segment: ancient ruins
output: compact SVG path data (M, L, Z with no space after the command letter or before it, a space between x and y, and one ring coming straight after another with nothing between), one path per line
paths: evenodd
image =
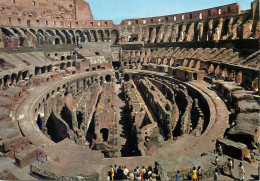
M245 161L249 159L249 152L254 149L257 153L260 147L259 142L260 59L259 40L260 35L259 0L252 0L251 9L242 12L238 3L191 12L164 16L122 20L121 24L115 25L112 20L94 20L89 4L83 0L0 0L0 154L0 158L11 158L18 169L28 175L23 169L29 168L31 177L46 179L72 180L78 177L94 180L106 180L110 165L125 165L130 168L153 165L158 165L162 180L174 180L177 169L180 169L184 180L192 167L200 165L203 169L203 178L211 177L214 168L225 169L227 162L226 158L220 158L219 166L213 164L215 157L214 151L219 143L222 145L224 154L233 158ZM25 179L16 175L9 169L0 173L0 179Z

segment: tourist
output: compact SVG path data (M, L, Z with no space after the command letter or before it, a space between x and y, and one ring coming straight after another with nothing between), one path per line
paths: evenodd
M214 181L217 181L218 179L218 171L219 170L215 169L214 174Z
M156 176L158 176L154 173L153 172L150 178L150 181L156 181Z
M228 167L230 176L233 177L232 169L233 167L233 163L231 159L232 158L228 158Z
M192 174L192 180L196 181L197 179L197 172L196 167L193 167Z
M144 180L144 175L146 171L145 167L143 165L142 168L140 172L141 176L141 180Z
M114 168L114 179L117 180L118 178L117 172L118 168L118 167L115 163Z
M255 154L254 150L251 150L250 153L250 165L253 161L255 164L256 159L255 161Z
M136 168L136 169L138 173L139 174L140 174L139 167L138 165Z
M129 175L129 179L130 181L134 181L134 174L131 172Z
M117 171L117 178L118 180L122 180L124 177L123 171L120 165Z
M148 169L147 179L150 179L152 175L152 166L149 166Z
M114 179L114 169L112 165L110 166L111 172L111 180L113 181Z
M241 161L238 167L239 175L239 180L244 180L245 171L243 165Z
M177 170L176 177L176 181L180 181L181 179L181 175L180 170Z
M156 165L153 172L154 173L156 174L156 180L161 180L160 177L160 173L158 167L158 165Z
M201 167L199 165L197 169L198 181L201 179L202 179L202 174Z
M144 180L148 180L149 179L148 174L149 176L148 172L149 172L147 168L146 171L144 173L143 178Z
M136 168L135 168L133 173L134 175L134 179L136 180L138 176L138 172Z
M127 179L129 171L126 167L125 165L124 167L123 173L124 175L124 179Z
M219 144L218 150L219 152L219 156L222 156L223 154L223 150L221 145Z
M136 179L136 180L141 181L141 174L139 173Z
M218 165L219 159L217 155L215 159L215 164Z

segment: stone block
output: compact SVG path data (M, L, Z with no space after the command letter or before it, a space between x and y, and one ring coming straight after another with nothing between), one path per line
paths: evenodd
M223 151L224 154L232 157L238 159L243 160L244 158L249 152L247 145L246 145L242 143L236 142L223 138L218 138L216 142L217 146L218 144L222 145Z
M42 149L37 148L33 146L29 146L28 148L22 151L15 155L15 161L18 167L22 168L31 164L37 160L37 156L41 154L44 155L44 153Z

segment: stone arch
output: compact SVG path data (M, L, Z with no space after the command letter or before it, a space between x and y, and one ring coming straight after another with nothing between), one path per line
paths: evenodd
M55 36L55 34L52 30L48 29L44 32L47 33L52 36Z
M179 24L178 29L178 40L181 38L182 34L183 24Z
M66 67L71 67L71 62L69 60L66 65Z
M76 38L77 44L81 42L85 42L85 38L83 32L80 30L76 30L75 34Z
M215 69L214 70L214 66L215 65L211 64L208 69L208 74L214 73ZM215 75L216 75L216 74L215 73Z
M97 36L98 42L103 42L104 40L104 34L102 30L98 30L97 32Z
M55 44L60 44L60 38L55 38Z
M22 78L22 73L23 72L19 71L16 78L16 83L18 83Z
M222 28L221 35L224 36L228 34L229 30L230 19L225 19L223 23Z
M156 30L157 32L156 28L152 28L152 30L150 36L150 43L154 43L156 38ZM150 33L150 28L149 31Z
M168 60L169 59L165 58L163 60L163 65L168 65Z
M158 65L161 64L161 58L157 58L157 63Z
M16 73L12 73L11 78L11 83L14 83L16 81L17 75Z
M169 65L170 67L174 66L174 64L175 60L172 58L170 58Z
M91 30L90 33L91 38L91 42L97 42L96 30L95 32L95 30Z
M114 29L114 30L111 31L111 40L115 43L113 44L118 44L119 40L119 32L118 31Z
M239 71L236 76L236 82L240 84L241 82L242 84L243 79L242 75L242 71Z
M67 42L65 43L70 44L72 43L72 41L71 36L69 32L66 30L61 30L61 32L65 35Z
M110 40L110 34L109 30L105 30L104 33L104 35L105 41L109 42Z
M62 43L65 44L66 42L66 37L61 31L57 30L54 31L56 31L56 35L58 35L59 36Z
M126 82L130 80L130 78L128 74L124 74L124 81Z
M15 36L14 32L10 31L10 29L2 27L1 26L1 31L5 34L3 35L10 36Z
M209 21L207 21L204 23L203 30L203 39L204 41L208 41L210 37L208 37L209 35L208 36L209 26Z
M5 75L3 79L4 81L4 85L5 87L9 87L9 84L8 86L10 79L10 75Z
M258 89L258 85L259 81L258 80L258 76L257 76L253 78L252 82L251 86L252 84L252 89L256 91L260 91Z
M199 70L200 68L200 62L201 61L197 60L195 68Z
M41 69L40 67L35 67L35 75L40 75Z
M185 67L188 65L188 60L186 59L184 59L183 64L182 66Z
M196 22L194 25L194 34L193 41L199 41L200 36L200 32L199 25L200 22Z
M38 40L39 44L40 45L45 43L44 31L42 29L38 29L37 34L39 38Z
M91 42L91 36L89 31L85 30L84 33L86 36L88 42Z
M105 78L106 82L111 82L112 80L111 75L106 75Z
M69 33L72 38L71 38L74 45L75 43L75 35L73 30L69 30Z
M194 60L192 60L194 59L190 60L189 65L189 67L194 68L195 64Z

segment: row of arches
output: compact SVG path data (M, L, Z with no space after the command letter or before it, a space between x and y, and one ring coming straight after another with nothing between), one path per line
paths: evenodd
M73 94L75 93L77 94L82 91L85 91L94 83L102 86L104 82L111 82L112 78L110 74L105 75L97 75L89 76L58 85L58 86L50 90L41 98L39 103L35 105L35 117L36 123L41 131L45 134L50 136L53 141L58 142L69 136L64 133L68 133L68 129L74 129L74 126L80 129L81 125L84 121L83 117L84 113L81 109L76 111L76 118L75 120L72 117L73 113L66 105L66 104L62 107L61 111L61 115L60 119L53 111L54 110L48 109L52 106L47 106L52 104L53 98L51 98L57 92L58 92L64 96L59 96L63 99L63 97L68 95L69 92ZM63 136L56 137L57 132L61 133L58 127L62 127ZM76 92L74 92L74 87L73 90L71 85L76 85ZM78 121L77 124L74 124L74 121Z
M119 41L119 34L118 30L114 29L99 30L79 29L37 29L29 28L31 29L23 28L15 28L1 27L1 31L5 41L10 42L5 44L6 47L23 46L30 46L31 43L27 42L32 38L35 46L45 44L79 44L83 42L112 42L116 45Z
M27 71L20 71L17 73L7 74L1 78L0 79L0 91L8 89L8 87L9 87L22 83L24 81L28 81L29 76L29 72Z
M227 18L209 19L194 22L180 23L172 25L147 26L140 29L138 36L138 40L148 43L174 42L191 41L206 41L224 39L243 39L243 28L246 28L245 25L251 26L247 23L251 20L250 19L249 15L244 16L240 16Z

